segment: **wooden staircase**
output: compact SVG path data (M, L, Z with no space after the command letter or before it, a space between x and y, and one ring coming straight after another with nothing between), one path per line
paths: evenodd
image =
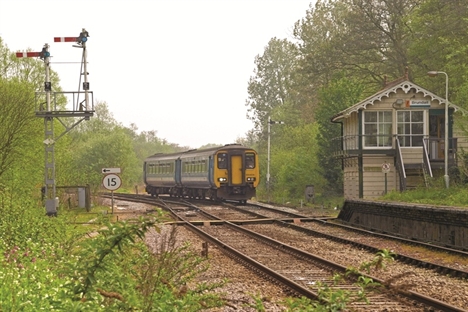
M415 189L419 187L427 187L428 183L425 172L424 173L424 168L423 164L415 164L413 165L405 165L406 179L406 189L408 190Z
M398 138L396 138L397 153L396 162L396 167L398 171L400 179L400 191L404 191L410 189L415 189L419 187L428 187L433 176L432 167L427 150L426 144L423 140L423 158L420 164L405 164L401 152L400 144Z

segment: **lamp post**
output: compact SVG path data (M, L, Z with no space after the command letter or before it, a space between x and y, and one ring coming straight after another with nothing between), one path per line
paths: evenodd
M268 143L267 162L267 167L266 182L268 198L268 202L270 202L270 125L273 124L284 124L284 122L282 121L273 121L269 116L268 118L268 127L267 125L268 133Z
M446 72L440 71L429 71L428 74L430 77L434 77L439 74L444 74L446 78L446 94L445 101L446 99L445 108L445 115L444 120L445 118L444 141L444 157L445 171L444 178L446 186L446 188L449 188L448 162L448 157L449 141L448 137L449 127L448 129L449 125L448 118L449 120L448 111L448 104L449 106L448 97L448 75Z

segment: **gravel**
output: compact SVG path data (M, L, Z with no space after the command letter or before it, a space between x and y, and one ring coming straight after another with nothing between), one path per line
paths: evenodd
M266 311L285 311L286 309L282 302L289 295L284 290L274 283L259 276L226 256L214 246L209 245L208 258L210 268L203 275L199 276L199 281L214 282L227 278L230 282L218 290L226 302L226 307L219 309L213 309L209 311L259 311L255 307L256 298L260 298ZM426 295L435 297L445 301L450 297L450 303L468 310L468 282L464 279L451 278L426 269L419 268L394 261L388 264L385 270L373 273L380 279L390 281L392 286L401 289L409 289ZM291 244L327 259L331 259L345 266L359 267L364 261L371 261L374 256L369 252L324 239L310 238L299 239L297 232L291 230L290 234L281 234L282 238ZM196 253L202 255L202 239L183 227L177 227L177 239L180 244L189 241ZM148 233L148 241L154 241L155 232ZM168 231L172 226L162 225L163 232ZM141 204L131 204L133 209L135 205L141 211Z

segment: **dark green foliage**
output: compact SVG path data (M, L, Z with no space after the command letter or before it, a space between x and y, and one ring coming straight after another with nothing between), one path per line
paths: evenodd
M125 128L116 121L105 102L95 104L95 115L88 121L83 122L74 131L70 133L71 143L77 147L72 150L64 150L65 161L64 165L68 174L65 178L68 185L80 185L89 184L93 186L95 191L99 189L102 178L101 168L118 167L122 169L121 177L123 185L132 189L136 185L142 183L142 173L143 159L157 152L174 152L177 148L173 145L168 144L163 140L158 139L155 131L137 133L137 128L133 124L133 128Z
M409 51L413 64L412 68L418 82L442 97L445 97L445 85L443 77L433 78L427 76L427 71L445 71L449 76L449 100L461 107L467 108L467 79L468 38L465 33L468 26L468 7L466 1L462 0L426 0L421 3L410 17L413 30L411 43Z
M34 90L30 84L19 81L15 79L9 80L0 77L0 182L7 171L20 167L24 169L23 161L36 161L37 157L33 152L38 150L39 143L40 127L41 123L34 115Z
M357 82L347 78L339 78L332 81L321 89L319 93L319 97L321 104L318 108L316 114L317 123L319 124L319 132L316 139L318 144L317 155L320 160L320 164L319 168L320 172L327 182L327 187L330 191L329 195L342 194L343 186L341 160L334 157L334 153L341 149L341 140L336 140L342 136L341 132L342 130L340 124L332 123L331 120L334 115L358 102L361 95L363 87Z
M5 192L0 194L0 238L0 276L2 280L0 287L0 309L6 311L153 311L157 309L164 311L196 311L222 306L222 302L213 290L225 283L195 283L196 276L207 269L205 258L200 258L191 250L190 246L177 243L176 233L173 229L166 233L161 233L158 224L163 219L163 215L155 215L153 219L140 219L135 222L124 222L110 223L102 219L101 231L84 233L67 224L67 214L63 213L55 218L45 216L44 211L35 204L27 201L12 200L10 195ZM159 241L154 240L150 250L143 240L150 231Z
M246 102L248 109L248 116L254 123L256 129L263 129L265 132L265 126L269 116L271 116L275 108L280 107L291 101L291 95L290 93L292 80L291 75L295 67L297 52L296 46L284 39L282 40L273 37L269 42L263 54L256 56L255 61L256 68L248 83L248 89L249 97Z
M281 132L281 136L275 137L274 146L272 143L271 158L271 184L272 192L277 197L273 199L278 202L285 200L305 200L305 191L306 185L314 185L317 190L321 193L324 182L318 170L321 164L321 160L317 159L316 154L317 141L315 136L318 132L317 124L307 124L300 127L293 127L286 125L278 125L278 127L284 127Z
M55 241L60 243L64 237L64 232L62 220L60 219L49 218L45 217L44 211L37 206L38 203L28 199L20 200L12 198L18 195L14 195L7 191L0 191L0 216L0 238L5 249L10 249L16 246L23 250L28 246L28 242L43 243Z
M189 286L198 275L207 268L203 263L203 259L197 256L190 250L189 245L176 245L176 232L161 233L155 220L140 219L135 223L124 222L111 224L106 222L106 229L99 231L97 238L84 240L79 249L78 261L65 268L65 272L75 272L66 287L76 296L74 300L90 305L94 303L118 310L129 310L152 311L156 308L167 307L164 309L177 310L198 311L202 309L222 305L219 297L210 292L223 284L200 284L194 287ZM157 230L152 236L159 238L150 245L154 250L148 250L148 246L143 244L144 238L150 230Z

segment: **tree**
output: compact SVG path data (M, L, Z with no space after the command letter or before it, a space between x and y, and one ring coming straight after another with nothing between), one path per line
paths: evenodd
M133 185L138 179L141 170L138 166L138 161L133 149L132 140L125 128L118 123L114 118L108 107L106 102L98 102L95 106L95 114L90 120L80 123L74 130L69 133L70 139L69 145L74 146L73 151L69 150L67 155L62 158L67 161L61 164L68 170L62 170L62 172L68 172L69 176L61 176L74 184L89 184L95 187L100 187L102 176L101 169L107 167L118 167L122 168L122 181L129 185Z
M92 118L85 122L80 123L75 129L72 135L75 139L82 138L80 139L86 138L100 132L108 132L112 131L115 127L122 127L115 119L113 115L108 106L107 102L103 101L97 101L94 106L95 112Z
M321 89L319 93L320 105L317 110L316 114L319 131L316 138L318 146L317 151L317 156L321 163L318 169L322 176L327 182L327 190L335 190L337 194L342 194L343 185L341 161L334 157L334 153L340 146L340 141L333 140L341 137L341 131L340 126L331 122L333 115L358 102L361 96L363 86L354 80L344 77L332 81Z
M319 168L323 165L322 160L317 159L317 144L316 137L318 133L318 128L316 123L308 123L300 126L292 127L285 124L281 133L275 140L275 144L272 145L271 160L271 182L272 188L277 196L276 200L280 201L282 196L284 198L300 200L304 198L304 192L307 185L314 185L317 192L322 192L326 184L320 173Z
M291 74L295 66L298 51L295 45L285 39L281 40L274 38L269 41L262 56L256 56L255 61L256 68L253 75L250 79L248 85L248 92L249 96L246 102L248 109L248 118L252 120L257 130L263 129L267 121L268 117L273 109L284 104L290 100L290 96Z
M100 186L102 179L101 168L112 167L118 167L122 168L122 181L127 185L133 185L137 182L142 169L138 167L138 161L135 155L130 138L126 135L122 129L117 128L108 133L97 133L80 144L77 147L74 151L74 162L75 172L78 173L73 179L78 183L84 184L88 183L92 185L96 188Z
M443 79L434 79L427 76L427 71L445 71L449 76L449 95L450 101L465 108L468 100L468 38L465 31L468 27L468 7L465 0L425 0L411 16L411 20L414 30L410 47L410 56L412 61L415 65L415 76L429 89L440 95L445 95L445 84Z
M315 9L308 10L307 16L295 25L295 36L300 41L299 46L302 56L298 74L302 81L303 90L315 91L335 77L335 73L347 72L347 74L363 81L364 85L369 85L368 90L374 90L376 85L380 87L386 79L387 75L394 79L403 76L409 63L408 58L408 45L410 41L411 26L406 17L412 12L420 1L416 0L385 0L381 1L355 0L320 1L316 3Z
M71 143L76 148L67 151L63 158L64 162L61 163L69 174L62 178L75 183L88 183L97 187L101 184L102 175L101 169L107 167L121 167L121 172L123 185L132 187L137 184L142 182L142 169L144 158L156 153L168 153L181 150L177 145L168 143L164 140L158 139L156 131L144 131L138 134L138 128L133 123L129 129L115 120L106 102L97 102L95 106L95 114L90 120L79 124L74 131L70 132Z
M21 82L17 79L10 79L0 78L0 180L7 171L22 167L24 171L28 166L37 161L37 147L41 146L39 142L41 125L34 114L34 92L31 84ZM29 181L29 183L34 183L34 181Z
M398 78L404 75L409 64L408 57L408 46L411 41L412 26L407 17L420 5L421 0L387 0L379 1L357 0L346 0L345 3L351 8L345 16L346 31L342 32L336 46L342 53L347 56L342 63L342 67L351 69L354 73L365 81L374 82L380 87L386 75L394 78Z
M34 91L43 91L45 76L45 70L44 63L42 60L35 58L17 58L15 54L11 52L3 41L0 36L0 76L8 79L13 77L22 81L32 83ZM49 75L54 90L60 90L58 74L50 68ZM42 49L42 47L38 48L34 51ZM64 103L62 98L60 103ZM31 49L27 50L31 52Z
M6 186L18 192L24 192L26 188L33 187L39 188L43 182L44 174L44 167L40 165L44 163L44 151L43 147L44 131L43 121L35 116L37 105L35 98L35 91L43 91L45 71L44 64L41 60L29 58L18 58L8 48L0 37L0 170L0 181ZM53 86L57 86L56 90L61 90L58 86L58 75L50 69L50 80ZM57 103L64 103L63 98L59 98Z

